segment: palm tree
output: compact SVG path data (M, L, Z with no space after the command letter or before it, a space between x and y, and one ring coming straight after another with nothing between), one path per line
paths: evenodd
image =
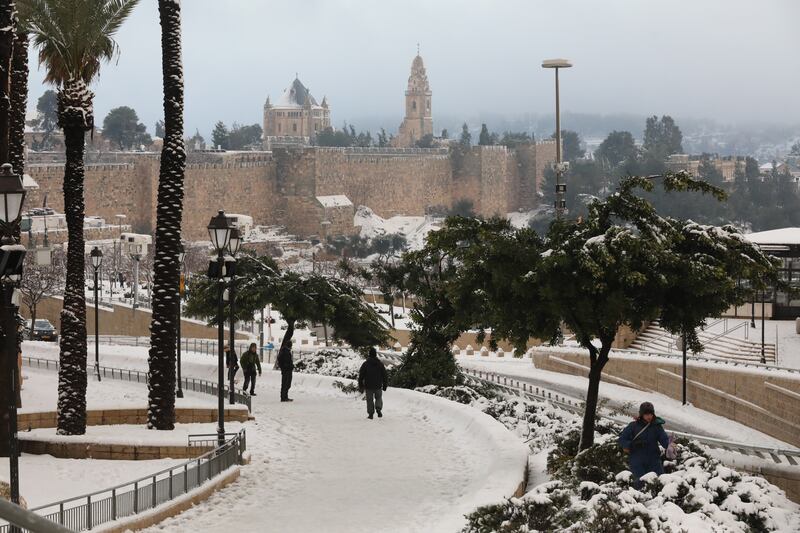
M16 31L13 48L11 75L10 112L10 121L9 160L16 174L22 175L24 171L25 145L24 135L28 90L28 34L23 30Z
M87 354L86 337L86 312L84 291L85 275L83 226L84 222L84 165L85 133L94 127L93 95L88 86L99 73L102 62L111 60L119 51L114 36L139 0L20 0L18 4L21 24L32 37L33 45L39 51L39 61L46 69L45 81L57 85L58 125L63 129L66 148L65 173L63 183L65 211L68 229L68 241L66 283L61 321L60 363L58 393L58 434L73 435L85 433L86 417Z
M184 176L186 157L183 136L183 113L184 93L181 49L180 0L158 0L162 33L162 63L164 94L165 133L161 157L158 194L154 268L154 298L152 303L151 346L149 354L149 392L148 427L163 430L173 430L175 421L175 395L176 383L175 370L177 327L176 320L180 320L179 313L179 269L178 252L180 247Z

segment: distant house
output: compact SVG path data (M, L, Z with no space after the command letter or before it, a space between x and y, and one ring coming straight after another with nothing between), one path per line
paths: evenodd
M781 260L780 275L782 279L796 287L800 287L800 228L794 227L788 227L773 230L751 233L744 236L750 241L756 244L765 252ZM784 319L793 319L800 316L800 299L792 299L788 293L775 291L767 296L767 302L773 302L773 318Z

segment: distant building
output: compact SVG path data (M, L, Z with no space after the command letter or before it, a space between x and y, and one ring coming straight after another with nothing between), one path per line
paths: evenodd
M397 147L411 147L426 135L433 135L433 128L431 102L432 95L423 61L419 53L413 60L407 88L405 95L405 117L398 130L398 134L394 139L393 145Z
M751 242L758 245L764 252L779 259L781 263L779 270L779 278L795 288L800 288L800 228L792 227L776 229L748 234L744 236ZM771 303L773 307L771 317L779 319L794 319L800 316L800 298L782 291L772 290L766 294L766 302Z
M318 133L331 125L330 116L330 109L326 98L324 97L320 105L312 95L306 86L297 78L289 86L278 101L273 104L268 96L264 105L263 126L263 137L281 137L312 138Z
M703 156L683 154L673 154L667 157L666 164L668 170L675 172L683 170L690 172L694 176L698 176L698 172ZM721 158L713 155L710 160L721 173L725 182L733 182L738 168L744 173L745 161L735 156L730 156Z

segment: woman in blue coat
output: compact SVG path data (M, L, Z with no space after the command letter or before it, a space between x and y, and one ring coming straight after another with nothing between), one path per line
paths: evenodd
M655 416L653 403L643 402L639 410L639 417L625 428L620 435L619 442L624 452L629 454L629 466L631 471L636 479L636 485L639 485L638 479L648 472L654 472L659 475L663 473L663 467L659 444L665 449L669 446L669 437L663 428L664 420Z

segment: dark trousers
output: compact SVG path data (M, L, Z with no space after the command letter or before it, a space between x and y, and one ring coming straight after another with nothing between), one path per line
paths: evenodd
M281 370L281 400L285 400L288 399L288 392L291 387L292 379L292 370Z
M382 391L381 387L376 389L366 389L366 397L368 414L372 416L375 410L379 412L381 411L383 406L382 397Z
M247 390L250 384L250 392L253 393L255 388L256 382L256 370L250 371L244 371L244 379L243 390Z

